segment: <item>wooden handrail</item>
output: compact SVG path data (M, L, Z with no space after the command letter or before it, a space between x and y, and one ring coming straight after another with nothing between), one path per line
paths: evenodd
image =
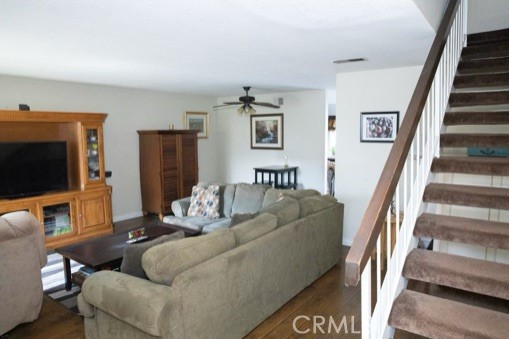
M396 138L378 182L346 259L345 282L347 286L356 286L359 282L361 273L370 257L379 235L388 209L394 195L419 122L437 69L453 23L455 15L459 6L460 0L449 0L447 7L413 94Z

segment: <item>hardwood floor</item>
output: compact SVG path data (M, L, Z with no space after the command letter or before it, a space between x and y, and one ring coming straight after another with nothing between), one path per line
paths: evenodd
M360 338L360 287L345 287L344 282L344 270L339 266L335 266L311 285L305 289L263 322L246 336L246 338L312 338L316 337L339 338ZM6 338L84 338L84 329L82 317L72 312L62 305L45 296L42 310L38 319L32 323L22 324L7 334ZM158 217L148 216L115 223L115 232L138 226L145 226L158 222ZM337 326L339 333L327 334L329 324ZM344 245L342 263L345 258L349 248ZM324 324L313 328L313 322L319 324L323 320ZM294 322L297 331L294 330ZM331 332L335 332L333 326ZM322 333L321 329L327 333Z
M33 322L22 324L0 337L1 338L15 339L20 338L38 338L42 339L49 338L71 338L76 339L85 338L83 321L82 317L73 312L63 305L47 296L44 296L42 308L38 319Z

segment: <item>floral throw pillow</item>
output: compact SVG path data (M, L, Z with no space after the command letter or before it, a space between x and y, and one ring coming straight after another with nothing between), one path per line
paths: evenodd
M193 186L190 204L187 215L190 216L198 216L210 218L215 219L219 218L219 185L196 185L198 186Z

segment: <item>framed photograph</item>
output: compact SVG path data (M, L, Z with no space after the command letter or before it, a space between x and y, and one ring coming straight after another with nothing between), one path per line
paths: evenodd
M208 138L208 131L209 127L208 116L208 112L185 112L184 118L185 122L185 129L199 130L198 138Z
M384 142L391 143L395 140L399 127L399 111L393 111L389 112L362 112L360 118L360 142Z
M284 146L283 117L283 113L279 114L258 114L250 116L251 130L251 149L265 149L282 150Z

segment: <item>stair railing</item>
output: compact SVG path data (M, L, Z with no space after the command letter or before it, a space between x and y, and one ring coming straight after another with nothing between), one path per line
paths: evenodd
M430 176L431 161L439 154L441 127L462 49L466 44L467 0L450 0L425 63L397 136L347 257L345 267L346 285L357 285L361 278L362 330L362 338L377 338L388 337L392 329L387 325L393 301L406 284L402 276L403 265L408 252L417 245L417 239L412 235L414 226L421 207L424 189ZM376 251L376 267L371 266L372 251ZM391 224L393 220L397 226L395 234L391 235ZM382 227L386 228L384 242L381 238ZM381 255L382 249L387 253L382 264ZM382 243L386 244L384 249L380 248ZM373 306L371 300L376 300Z

